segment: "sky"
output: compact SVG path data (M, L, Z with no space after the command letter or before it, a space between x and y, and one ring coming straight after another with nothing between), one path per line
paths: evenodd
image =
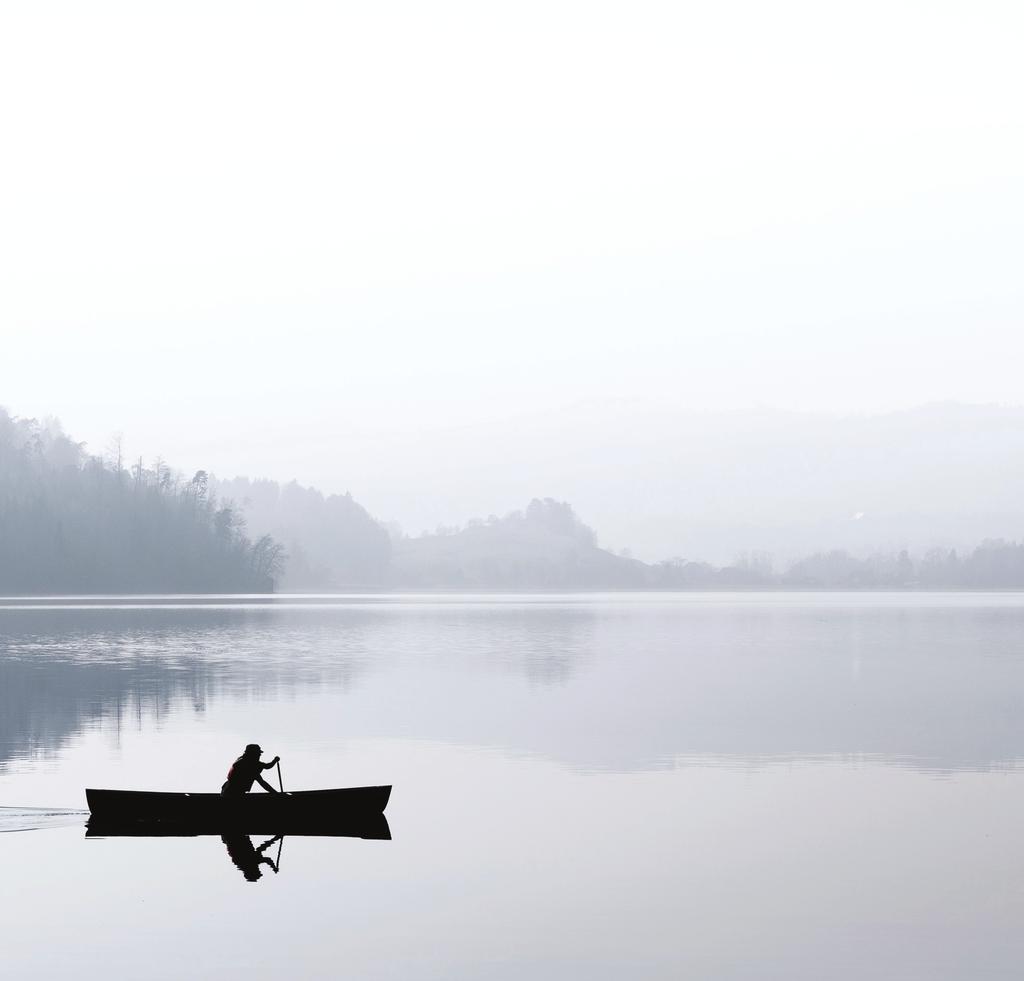
M1020 405L1024 332L1024 115L1023 6L996 2L726 3L400 3L4 4L0 16L0 401L17 416L54 416L97 453L120 431L129 454L161 455L184 469L291 479L353 494L381 517L413 526L500 509L501 503L458 492L462 454L571 415L575 427L692 411L888 412L937 401ZM558 496L567 482L546 477L559 449L540 439L533 458L525 434L508 481ZM414 503L416 485L430 470L431 500ZM502 483L502 459L491 454L491 485Z

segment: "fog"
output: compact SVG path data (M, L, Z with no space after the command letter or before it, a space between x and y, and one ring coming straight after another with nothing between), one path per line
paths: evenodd
M761 408L726 412L695 412L639 401L578 405L558 414L536 413L500 423L467 425L434 434L430 442L396 435L384 444L391 485L361 499L385 515L406 515L410 532L522 507L538 487L569 502L598 533L600 545L653 561L680 555L724 564L751 550L765 550L781 563L821 548L844 548L861 555L875 549L965 548L988 538L1017 538L1024 534L1024 408L946 403L878 414L791 412Z
M327 4L232 5L8 7L0 17L0 73L6 153L0 159L0 403L17 417L54 417L98 455L122 432L127 458L161 456L183 472L292 481L342 495L411 533L524 507L535 496L569 500L605 546L651 560L677 555L725 563L749 548L791 558L817 548L965 547L989 536L1015 537L1021 525L1021 402L1024 127L1018 105L1024 76L1017 50L1023 16L1017 4L866 3L853 7L738 4L519 4L514 11L448 3L365 9Z
M813 979L1017 977L1024 958L1024 735L1024 288L1024 5L1010 0L730 0L341 2L337 0L0 3L0 833L4 966L9 977L127 977L362 978ZM273 765L275 798L233 793Z

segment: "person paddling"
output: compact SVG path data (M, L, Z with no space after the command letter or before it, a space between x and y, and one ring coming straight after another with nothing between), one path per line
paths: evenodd
M256 744L250 744L245 747L245 751L231 766L221 790L222 794L229 795L241 795L250 791L254 782L259 783L267 792L278 793L278 791L265 781L260 775L262 771L270 769L277 765L280 759L276 757L269 763L262 763L260 759L262 748Z

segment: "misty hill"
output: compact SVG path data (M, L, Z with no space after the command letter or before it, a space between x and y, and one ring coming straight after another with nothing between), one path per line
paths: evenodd
M274 481L239 477L217 482L213 484L221 498L234 501L243 510L249 527L261 534L268 534L285 546L288 557L281 583L284 588L295 589L380 585L386 581L391 554L391 541L388 533L349 493L325 495L313 488L304 487L293 481L282 485Z
M602 544L614 550L629 547L636 556L652 563L678 554L726 565L747 549L770 552L778 563L788 563L821 549L844 549L854 554L938 547L969 550L985 539L1024 534L1024 407L941 403L887 413L817 413L759 409L697 412L639 399L578 404L557 413L523 413L502 421L472 422L447 429L395 436L373 447L373 459L345 461L363 472L362 495L377 512L396 519L411 532L457 522L486 508L501 514L535 495L538 488L573 505L600 533ZM389 461L385 479L370 480L381 457ZM436 467L437 459L458 461L457 467Z
M640 587L648 583L647 567L635 560L618 556L598 547L595 532L582 523L568 504L550 499L534 499L524 511L514 511L500 519L492 515L487 521L473 520L466 528L399 540L394 547L390 579L393 584L410 587L503 588L595 588Z
M650 564L599 548L594 531L579 519L569 504L549 499L533 500L526 510L470 522L465 528L440 529L437 534L401 538L395 545L389 582L394 586L422 588L589 589L734 589L738 588L845 589L1024 589L1024 544L994 538L961 552L934 547L921 553L882 550L860 557L842 549L814 553L775 569L769 553L753 551L724 566L678 558Z
M0 593L49 593L270 591L281 568L281 548L269 536L249 541L241 514L229 506L220 506L210 492L204 470L185 480L161 463L148 470L140 462L126 470L117 456L109 465L66 436L57 423L15 418L0 408Z
M148 469L141 460L125 468L119 453L106 460L88 454L53 422L17 419L0 409L0 593L270 591L277 582L290 589L332 589L349 587L545 589L630 588L1024 588L1024 545L991 537L966 547L931 546L907 532L912 548L852 547L842 535L824 534L804 553L775 555L760 547L765 529L753 524L741 557L723 565L680 556L651 564L599 547L596 534L564 500L534 499L527 508L414 538L386 528L349 494L326 495L313 488L245 478L216 482L202 470L185 479L158 460ZM1024 524L1009 513L986 519L1002 533ZM967 427L949 446L971 446L978 429ZM742 487L742 493L779 497L777 487ZM1017 459L1006 459L1007 485L1012 487ZM983 500L1009 492L980 488ZM646 487L639 517L649 516ZM1016 430L1008 438L989 432L994 445L1002 445ZM824 487L831 475L812 474ZM922 513L934 506L922 500Z

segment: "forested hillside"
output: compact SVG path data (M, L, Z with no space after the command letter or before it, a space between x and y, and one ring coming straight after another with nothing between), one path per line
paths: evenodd
M313 488L304 487L293 481L282 485L273 480L240 478L212 484L221 499L231 499L244 513L249 527L257 532L270 534L287 549L288 558L281 586L292 590L381 585L386 582L391 555L391 541L388 533L349 493L325 495Z
M395 543L390 582L401 587L544 589L594 588L621 589L728 589L739 588L828 589L1024 589L1024 543L991 539L959 555L955 550L933 548L916 557L906 550L876 552L859 557L840 549L816 553L776 570L768 553L753 551L722 567L681 557L650 564L599 548L595 532L581 521L568 503L536 498L525 510L470 523L465 528L441 529L434 534L402 539Z
M0 408L0 593L49 593L270 591L283 568L283 549L268 535L249 541L241 514L230 505L220 506L210 492L206 473L200 470L190 479L181 478L161 462L147 469L141 460L129 467L117 456L106 463L66 436L57 423L15 418Z
M599 548L595 532L582 522L568 503L548 498L533 500L525 509L414 537L391 533L348 494L330 496L300 484L238 478L218 483L203 470L186 479L159 460L147 467L141 459L127 465L115 448L105 461L68 437L57 423L15 418L0 408L0 594L188 592L267 592L279 585L291 590L361 588L547 589L866 588L1024 588L1024 543L988 539L973 549L879 550L865 555L837 549L818 552L776 568L767 552L752 552L723 567L679 557L652 564Z
M390 573L395 585L423 587L553 588L588 588L641 587L649 584L649 567L639 561L619 556L599 548L595 532L582 523L568 504L550 499L534 499L524 511L515 511L501 518L493 516L486 521L472 521L466 528L417 538L406 538L397 543Z

